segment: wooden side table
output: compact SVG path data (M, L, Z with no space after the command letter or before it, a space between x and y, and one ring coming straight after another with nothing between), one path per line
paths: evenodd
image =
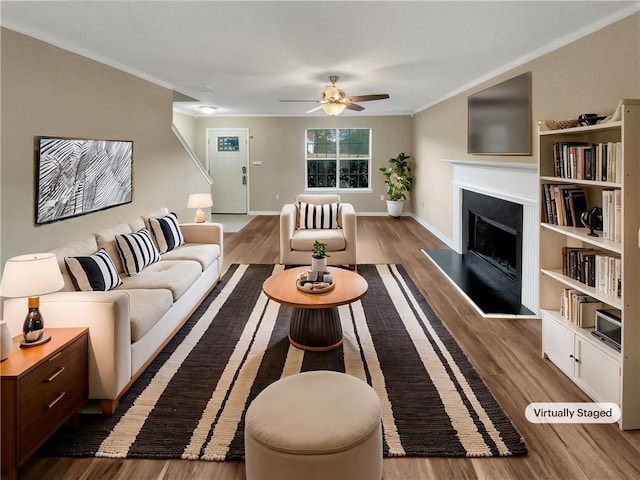
M2 470L8 472L8 478L12 480L17 478L18 468L64 424L73 417L88 399L88 328L58 328L46 329L51 336L51 341L39 346L24 349L19 347L21 336L13 338L13 350L9 357L0 364L1 384L1 462Z

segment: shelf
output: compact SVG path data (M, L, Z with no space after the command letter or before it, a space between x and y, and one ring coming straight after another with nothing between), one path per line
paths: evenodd
M542 222L541 227L578 240L588 244L608 251L614 253L622 255L622 244L620 243L605 239L601 236L597 237L588 236L588 229L581 227L573 227L556 225ZM602 235L601 231L598 235Z
M581 328L567 320L556 310L550 310L544 309L540 312L551 317L566 328L588 341L595 346L618 361L621 361L621 353L614 349L606 345L605 345L591 334L594 330L594 328Z
M539 130L539 136L555 135L578 134L596 132L619 129L622 127L622 121L615 121L617 122L612 122L587 126L581 126L557 130L549 130L547 131Z
M566 287L574 289L589 295L594 298L615 308L622 310L623 306L622 299L604 293L579 281L565 275L559 270L541 269L541 273L548 276L565 285Z
M540 176L541 183L560 183L581 185L590 186L610 188L622 188L621 184L617 182L609 182L588 180L569 178L558 177L552 176Z

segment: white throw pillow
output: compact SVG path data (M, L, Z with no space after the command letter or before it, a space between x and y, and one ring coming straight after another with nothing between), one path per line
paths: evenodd
M125 271L130 277L142 271L147 266L160 260L160 256L148 230L144 228L135 233L116 235L116 243L123 265Z
M318 204L310 204L303 202L299 202L299 229L331 229L340 228L338 221L338 214L340 203Z

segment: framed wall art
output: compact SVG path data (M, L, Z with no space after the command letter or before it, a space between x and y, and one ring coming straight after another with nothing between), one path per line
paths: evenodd
M35 221L36 225L49 223L106 209L132 202L132 193L133 141L123 141L79 139L40 136L35 138L36 158L36 192Z

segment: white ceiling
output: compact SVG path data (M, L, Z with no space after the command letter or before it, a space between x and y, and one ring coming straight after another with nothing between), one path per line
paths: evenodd
M20 1L2 0L0 16L1 25L115 67L199 100L180 104L183 112L200 115L196 105L208 104L218 106L218 115L240 115L297 116L314 107L313 103L280 103L278 99L319 99L330 74L340 75L338 85L349 95L388 93L391 99L361 103L367 109L360 113L347 111L342 115L375 115L412 114L443 99L637 11L639 1L351 1L258 1ZM311 115L325 115L321 110Z

